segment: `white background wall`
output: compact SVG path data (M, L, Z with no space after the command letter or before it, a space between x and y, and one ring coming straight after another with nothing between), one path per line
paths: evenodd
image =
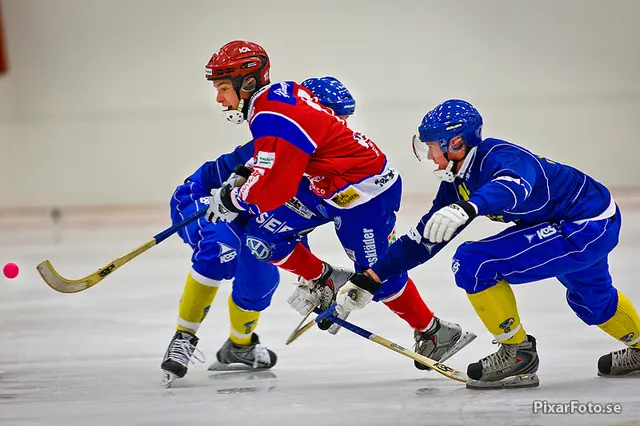
M425 0L317 0L223 1L201 0L3 0L11 73L0 80L0 207L93 204L166 203L175 186L199 165L249 138L246 125L237 127L223 120L209 84L204 81L204 65L215 50L230 39L242 38L257 41L270 52L273 80L295 79L331 74L345 82L359 103L353 125L375 140L403 172L407 194L433 191L437 183L413 157L409 142L424 113L448 97L462 97L477 105L485 119L485 135L505 138L524 145L545 156L583 168L608 185L619 187L635 186L640 174L637 167L640 123L640 32L636 21L640 13L640 0L544 0L530 1L494 0L449 2Z

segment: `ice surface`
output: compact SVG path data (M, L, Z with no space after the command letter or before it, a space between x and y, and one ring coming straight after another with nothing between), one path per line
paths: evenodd
M44 225L30 231L22 225L0 227L0 261L16 261L22 269L17 280L0 279L0 426L63 425L216 425L239 424L276 425L565 425L621 425L640 418L639 377L610 379L596 377L597 358L621 345L595 327L586 327L565 304L563 286L553 280L515 287L524 327L539 340L541 387L532 389L474 391L434 373L415 370L412 361L343 329L335 337L314 328L288 347L283 343L301 317L284 302L292 290L293 276L285 272L271 307L262 316L258 330L261 340L279 355L278 363L272 371L255 373L210 373L206 368L229 333L226 301L231 285L222 286L199 335L201 348L209 362L192 366L187 376L168 390L161 386L160 362L174 330L177 306L190 264L190 251L176 236L139 257L90 290L65 296L46 287L34 268L41 260L50 259L61 274L70 278L80 278L145 241L168 224L162 222L133 227L110 223L107 228L63 226L55 231ZM497 349L461 290L454 285L449 267L454 245L411 273L425 299L440 317L458 322L480 336L471 345L447 362L460 369ZM609 259L616 286L640 306L640 290L637 279L640 233L640 211L623 211L624 221L621 243ZM353 322L395 342L411 346L412 331L381 304L373 304L349 317ZM621 403L623 412L618 415L544 415L532 413L533 401ZM330 225L311 233L312 248L324 259L347 266L349 260L339 248ZM462 234L464 239L479 238L503 228L482 219ZM398 229L401 234L421 215L416 208L402 211Z

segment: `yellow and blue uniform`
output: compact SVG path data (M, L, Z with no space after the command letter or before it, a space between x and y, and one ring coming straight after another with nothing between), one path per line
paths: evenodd
M245 247L245 226L250 217L248 214L231 223L220 222L216 224L209 222L202 218L177 232L185 243L189 244L193 250L192 255L192 266L180 303L178 322L178 330L195 333L205 317L216 294L219 285L222 280L234 279L229 302L231 325L231 340L238 344L248 344L251 340L251 334L257 325L259 313L269 306L273 295L279 283L279 274L276 266L259 261ZM208 209L208 199L211 189L220 187L224 181L228 179L237 164L244 164L253 157L253 144L251 141L228 153L224 154L215 160L206 162L180 185L176 188L170 203L172 222L177 223L200 209Z
M599 182L577 169L539 156L519 146L500 139L488 138L473 145L452 182L442 182L431 209L409 233L399 238L372 268L381 279L413 268L427 261L449 242L433 243L423 236L424 226L436 211L453 203L467 201L476 206L478 215L502 222L514 222L513 226L496 235L477 241L464 242L457 249L451 263L457 286L465 290L478 314L497 340L503 343L519 343L527 336L521 325L510 284L519 284L554 278L566 287L566 300L571 308L586 324L597 325L617 339L637 348L640 341L640 321L630 301L613 286L608 264L608 256L618 243L621 224L621 214L608 189ZM458 234L465 226L456 229Z

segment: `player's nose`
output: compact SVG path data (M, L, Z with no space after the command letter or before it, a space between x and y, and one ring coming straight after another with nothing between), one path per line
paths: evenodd
M216 101L218 103L223 104L223 103L225 100L225 98L223 94L219 91L217 92Z

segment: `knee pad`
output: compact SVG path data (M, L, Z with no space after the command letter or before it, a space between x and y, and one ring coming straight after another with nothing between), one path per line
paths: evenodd
M579 293L574 290L567 290L566 295L567 303L580 319L588 325L595 325L602 324L610 319L615 313L617 309L618 299L618 294L616 289L612 285L605 288L592 291Z

